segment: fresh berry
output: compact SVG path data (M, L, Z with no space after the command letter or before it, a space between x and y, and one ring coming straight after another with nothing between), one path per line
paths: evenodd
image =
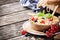
M51 30L54 30L54 26L51 26Z
M46 30L46 35L49 39L52 35L53 34L47 31Z
M37 20L34 20L34 22L37 22Z
M36 18L32 17L31 20L34 21L35 19Z
M21 30L21 34L23 35L27 33L25 30Z
M45 21L43 20L39 23L45 24Z
M51 37L54 33L58 32L59 28L59 26L55 25L51 25L50 29L47 31L46 30L46 35L47 37Z
M55 26L56 33L58 31L59 27L57 26Z
M51 32L51 29L47 30L50 32Z
M55 25L51 25L51 33L55 33L56 29L55 31Z

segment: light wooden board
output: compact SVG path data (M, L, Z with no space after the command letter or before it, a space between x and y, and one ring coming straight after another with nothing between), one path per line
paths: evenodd
M12 14L14 12L26 10L26 9L21 6L19 2L14 2L16 3L12 3L0 6L0 17L1 15Z
M33 11L27 10L22 12L12 13L12 14L0 17L0 26L1 26L13 23L25 20L29 19L29 15L26 14Z
M0 5L3 5L15 2L19 2L19 0L0 0Z
M22 25L25 21L21 22L20 22L13 24L1 27L0 28L0 39L9 39L17 36L21 36L20 32L22 29Z

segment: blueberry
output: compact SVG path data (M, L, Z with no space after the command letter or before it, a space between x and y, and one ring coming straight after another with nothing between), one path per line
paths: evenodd
M37 20L34 20L34 22L37 22Z

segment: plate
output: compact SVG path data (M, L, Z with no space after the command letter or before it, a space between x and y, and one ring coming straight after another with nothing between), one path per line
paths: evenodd
M23 26L22 24L23 29L29 33L36 35L45 36L46 34L42 32L34 30L32 27L30 22L29 21L25 21L27 22L24 22Z

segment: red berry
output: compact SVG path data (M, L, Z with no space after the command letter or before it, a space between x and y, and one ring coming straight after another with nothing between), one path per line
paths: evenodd
M36 18L32 17L31 20L34 21L35 19Z
M51 29L49 29L48 32L51 32Z
M60 29L59 28L57 25L55 28L56 32Z
M58 30L60 31L60 26L58 26Z
M21 30L21 34L23 35L27 33L26 32L25 30Z
M46 31L46 35L49 39L52 35L50 32Z
M51 26L51 33L55 33L55 27L53 26Z
M55 33L55 31L53 30L51 30L51 33Z
M45 21L43 20L39 23L41 23L45 24Z
M54 27L51 26L51 30L54 30Z

